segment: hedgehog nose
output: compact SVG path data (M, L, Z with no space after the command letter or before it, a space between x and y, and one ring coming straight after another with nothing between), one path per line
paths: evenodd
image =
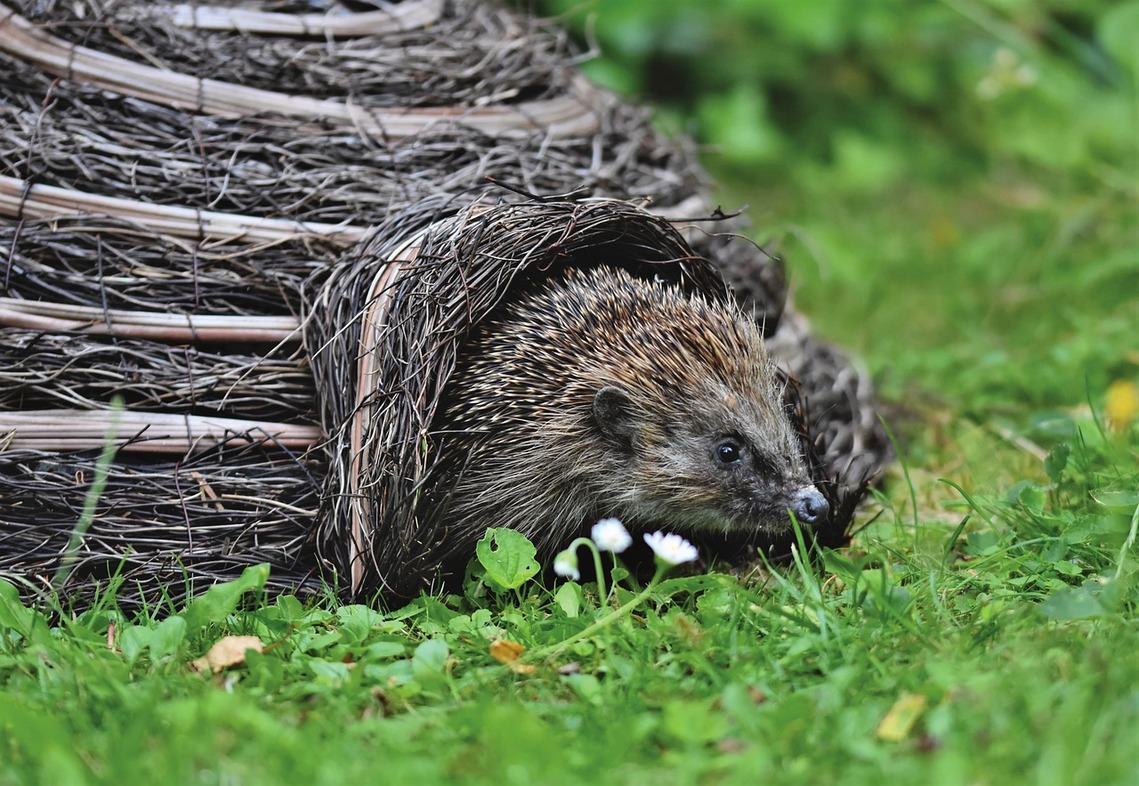
M790 508L800 523L809 524L817 524L827 517L830 511L830 506L826 498L813 486L809 486L800 490L793 499Z

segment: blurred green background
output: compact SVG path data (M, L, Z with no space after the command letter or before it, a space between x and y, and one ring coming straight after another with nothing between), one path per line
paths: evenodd
M1111 380L1136 378L1139 351L1139 3L1096 0L814 0L799 4L783 0L543 0L537 10L566 20L583 42L596 44L600 54L584 66L592 79L659 108L659 122L667 131L689 133L705 147L704 161L719 183L718 197L726 209L748 204L755 238L774 243L789 261L798 304L820 331L865 358L887 396L917 406L946 406L959 413L1012 418L1028 429L1049 408L1099 401Z

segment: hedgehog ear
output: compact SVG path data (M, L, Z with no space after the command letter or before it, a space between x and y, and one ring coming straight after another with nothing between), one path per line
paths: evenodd
M623 388L611 385L603 387L596 392L593 401L593 415L602 433L626 446L631 445L637 433L637 421L632 400L628 393Z

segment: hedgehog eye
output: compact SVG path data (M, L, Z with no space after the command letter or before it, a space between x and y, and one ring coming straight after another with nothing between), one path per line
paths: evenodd
M729 437L723 439L716 444L713 453L715 460L722 465L730 465L738 463L743 458L743 449L740 443L737 439Z

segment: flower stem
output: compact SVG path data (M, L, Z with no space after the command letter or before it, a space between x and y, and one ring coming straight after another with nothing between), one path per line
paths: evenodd
M547 658L560 652L580 640L588 637L619 619L627 615L650 595L657 585L669 566L662 564L658 564L655 574L647 586L627 603L611 611L582 630L559 643L525 654L522 659L527 660Z
M581 546L587 546L592 554L595 567L596 579L600 601L603 606L607 603L609 594L607 586L602 569L600 552L595 543L590 538L584 537L580 537L572 541L569 546L569 550L575 550Z

